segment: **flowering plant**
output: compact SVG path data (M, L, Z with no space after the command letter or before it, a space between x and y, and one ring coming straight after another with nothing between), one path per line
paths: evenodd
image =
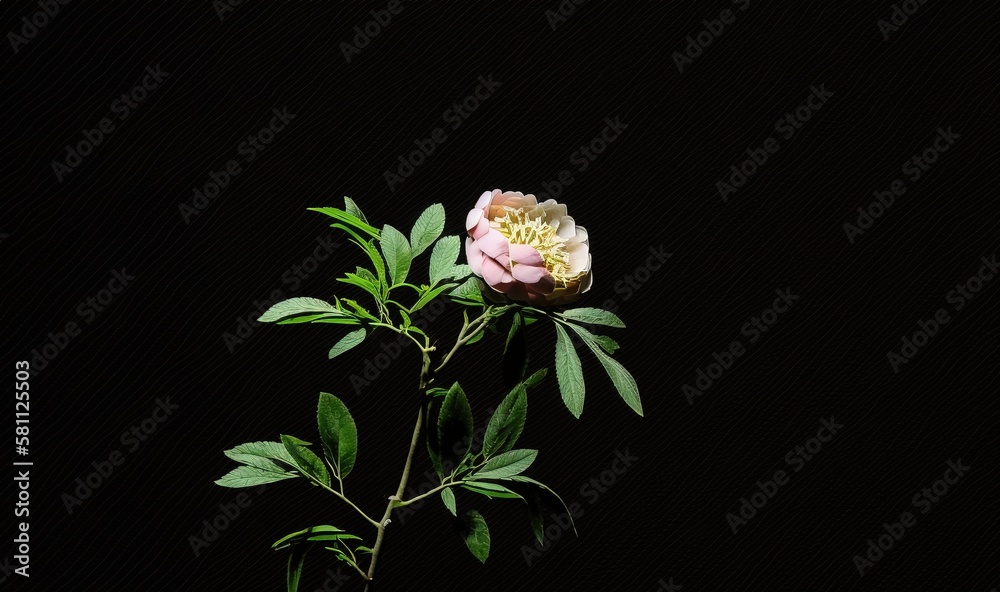
M335 297L332 301L300 296L273 304L258 320L280 324L323 323L356 327L340 337L327 354L331 359L356 346L377 331L392 331L412 340L423 361L413 402L419 409L398 487L377 520L346 496L344 482L357 463L358 427L343 401L330 393L320 393L317 414L320 445L315 451L310 442L284 434L276 441L248 442L224 452L240 465L215 482L224 487L249 487L299 477L337 497L376 530L371 547L361 537L331 525L317 525L288 534L273 543L273 549L288 551L287 590L298 590L306 553L317 545L358 572L368 587L373 585L376 563L394 511L430 496L439 496L444 507L461 522L464 542L473 555L484 563L490 551L490 534L483 516L473 508L459 513L457 489L488 498L518 499L525 505L535 537L543 542L543 502L565 505L553 490L524 474L539 451L514 447L525 426L528 388L536 387L548 373L546 367L527 374L526 327L542 319L551 322L556 334L554 363L561 399L576 419L582 415L585 391L582 363L569 334L575 334L603 367L620 396L638 415L643 415L636 380L611 356L620 346L610 337L593 333L587 326L625 327L616 315L598 308L561 308L575 301L592 286L589 234L568 215L566 206L551 200L539 203L533 195L496 190L484 192L466 218L466 264L458 264L462 241L459 236L442 236L446 212L441 204L430 205L416 220L408 237L392 226L374 227L349 197L342 208L311 208L335 220L331 226L345 232L371 263L336 279L360 290L371 303L368 307L354 299ZM481 444L474 446L472 411L466 395L457 381L446 388L435 383L440 372L462 348L480 340L488 332L507 334L501 369L510 390L491 417ZM462 308L464 321L452 347L439 350L426 332L411 321L413 314L440 296ZM417 448L425 447L440 483L432 490L408 499L403 499ZM429 248L428 283L407 283L415 259ZM369 555L367 569L361 567L363 555Z

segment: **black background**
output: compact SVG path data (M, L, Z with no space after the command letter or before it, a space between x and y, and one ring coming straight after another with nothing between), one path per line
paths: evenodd
M361 261L345 242L293 291L281 278L330 234L325 218L305 209L355 199L372 221L406 229L429 203L443 202L454 235L480 192L494 188L539 193L566 168L575 176L559 197L590 233L595 285L581 305L602 306L610 299L629 328L611 333L623 346L616 357L636 375L646 416L632 414L587 354L588 401L580 421L565 411L553 376L531 394L524 445L542 451L529 473L583 506L578 539L564 534L528 566L522 553L534 540L518 505L505 499L477 504L491 526L493 549L484 567L466 551L436 500L389 530L377 577L382 590L655 589L670 580L688 590L988 590L996 584L996 414L985 405L996 388L998 290L990 282L958 313L944 298L998 248L995 194L996 127L988 123L996 65L987 43L995 10L928 1L885 41L876 23L892 13L891 3L753 3L680 73L672 58L728 3L583 4L553 28L545 14L559 3L454 5L409 2L348 64L341 49L383 4L246 3L221 16L205 1L188 3L69 3L19 51L3 48L3 256L4 358L9 372L73 320L83 328L31 381L31 578L6 575L5 589L283 590L284 555L268 548L281 534L316 523L333 523L372 538L372 531L329 496L296 480L268 486L196 557L190 540L241 493L211 483L233 466L221 450L286 432L313 439L317 393L340 394L357 420L362 447L348 494L377 516L395 488L412 425L418 357L411 347L359 394L347 379L378 354L383 335L331 362L325 352L344 330L334 325L259 327L232 349L223 340L272 292L326 298L346 291L333 279ZM740 334L740 327L771 304L776 288L789 288L801 298L690 406L680 388ZM60 182L51 165L155 64L170 76ZM895 179L903 162L932 144L940 126L961 136L853 245L842 228ZM972 468L861 578L851 559L892 522L958 458ZM734 535L725 518L766 479L831 416L846 426ZM834 95L724 203L714 185L774 133L774 122L804 102L815 84ZM201 211L186 221L178 209L270 119L272 108L287 108L296 118ZM403 183L390 190L383 174L441 123L446 109L473 93L481 75L501 84ZM497 373L501 339L461 351L446 379L462 378L480 425L504 394ZM943 306L953 319L895 373L886 356ZM113 474L68 514L63 498L115 449L128 451ZM120 434L149 416L159 397L178 407L135 452L123 447ZM136 278L89 324L76 313L121 267ZM582 172L569 158L617 116L628 127ZM595 500L580 488L611 466L617 449L639 459ZM625 290L624 281L660 246L673 256L638 289ZM539 324L532 335L533 367L551 362L552 330ZM3 2L3 27L17 33L36 3ZM319 589L336 563L313 555L301 590ZM457 308L450 308L427 329L442 342L455 333ZM430 463L420 454L412 483L419 486ZM12 508L16 493L8 476L2 500ZM12 397L3 429L12 436ZM340 589L361 589L353 576ZM6 541L15 521L3 520Z

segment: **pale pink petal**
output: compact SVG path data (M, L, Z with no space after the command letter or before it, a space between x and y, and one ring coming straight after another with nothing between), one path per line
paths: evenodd
M545 277L550 275L546 267L519 264L515 264L512 268L511 273L516 280L529 284L533 284L540 281Z
M482 278L482 263L484 256L475 241L471 237L467 237L465 245L466 249L466 255L467 261L473 273Z
M494 287L512 282L513 278L509 272L492 258L487 257L483 259L482 269L483 278L488 284Z
M533 247L523 244L510 244L509 249L510 259L516 263L537 266L544 266L544 261L540 253Z
M565 245L569 256L571 273L579 273L589 269L590 261L589 246L582 243L569 243Z
M483 210L490 202L492 195L492 191L485 191L479 198L475 206L476 209Z
M498 257L502 254L508 254L509 250L509 244L508 239L501 234L497 229L490 228L487 233L477 240L479 248L487 255L494 258Z
M496 257L496 261L502 266L509 269L511 261L510 257L506 254L502 254Z
M550 294L555 290L556 286L555 278L550 273L546 272L537 282L527 284L528 291L539 294ZM515 265L515 268L520 267Z
M475 239L479 239L488 232L489 226L488 222L483 216L483 211L480 209L474 209L467 214L466 227L469 234L471 236Z

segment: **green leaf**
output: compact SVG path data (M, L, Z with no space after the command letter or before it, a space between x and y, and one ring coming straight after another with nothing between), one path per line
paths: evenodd
M349 197L345 196L345 206L344 210L349 214L353 216L366 223L369 221L367 219L355 202Z
M456 466L465 456L469 450L472 441L473 431L473 419L469 403L458 382L455 382L446 395L440 409L438 420L438 437L439 457L442 464L449 460L452 466Z
M284 472L287 470L268 458L247 454L230 454L229 458L246 465L267 471L278 472Z
M455 283L445 283L430 290L421 295L417 302L411 307L411 312L415 312L420 309L442 293L459 285Z
M289 454L295 461L297 467L303 474L308 475L323 484L328 486L330 482L330 477L329 472L321 459L313 452L304 446L309 444L292 436L285 435L281 435L281 440Z
M359 287L360 288L374 297L378 301L382 300L381 292L376 278L369 279L365 277L352 273L346 273L344 278L337 278L338 281Z
M347 225L363 232L376 239L379 239L379 231L357 216L346 211L330 207L322 207L320 208L307 208L308 210L322 213L331 217L341 223L339 226Z
M308 546L304 545L298 545L292 548L289 558L287 576L287 592L297 592L298 590L305 558L305 556L308 550Z
M404 283L409 270L412 258L410 247L405 236L393 227L387 224L382 230L380 243L385 260L390 280L393 286Z
M465 542L472 554L484 564L489 554L490 544L490 536L488 527L483 517L476 510L470 510L464 516L463 533Z
M601 335L594 335L593 338L595 343L596 343L609 354L612 354L619 349L618 343L609 337Z
M522 496L501 485L495 483L474 481L467 481L462 484L463 488L468 490L490 498L523 499Z
M445 224L445 210L442 204L436 203L430 206L421 213L411 230L410 237L410 243L413 257L417 256L433 243L442 234Z
M331 349L327 357L331 359L349 350L363 342L366 336L366 329L362 328L348 333L339 340Z
M429 270L429 277L432 285L440 281L453 277L455 263L459 255L461 247L461 242L460 237L456 235L442 237L435 244L430 257Z
M272 544L272 550L279 550L287 547L308 535L315 533L344 533L345 531L336 527L328 525L318 525L298 531L286 535Z
M279 302L273 305L257 319L261 322L272 322L295 316L323 314L333 316L348 316L333 305L323 300L307 297L296 297Z
M464 279L472 275L472 271L470 266L466 264L460 264L453 267L450 275L454 279Z
M451 488L446 488L441 490L441 497L444 504L453 516L457 516L457 507L455 495Z
M529 520L534 534L539 544L544 544L544 513L540 497L537 491L533 491L524 497L528 507Z
M465 342L466 345L470 345L475 343L481 340L485 335L486 331L479 331Z
M275 471L267 470L253 466L239 466L215 481L216 484L224 487L235 488L241 488L250 487L296 477L296 475L283 471Z
M517 475L510 478L513 481L532 484L538 487L552 496L561 504L573 527L574 534L577 534L572 514L568 507L559 495L554 491L544 484L533 479L522 475Z
M557 378L562 398L566 406L577 419L581 416L585 397L585 386L581 362L570 338L565 329L559 324L554 324L557 334L557 340L555 348L555 362Z
M356 312L357 316L365 318L371 321L377 322L380 320L353 299L342 298L340 301L346 304Z
M643 413L637 385L632 375L619 363L602 350L591 333L582 327L570 324L568 325L579 335L601 363L621 397L641 417Z
M501 453L511 449L522 432L525 424L527 400L525 387L518 384L505 398L496 410L488 423L484 438L483 449L484 458L488 458L497 453Z
M474 479L500 479L519 474L528 468L536 458L538 450L520 449L505 452L494 457L487 461L484 466L473 474Z
M566 319L584 323L609 326L619 328L624 328L625 324L615 314L599 308L588 308L576 308L567 310L558 314Z
M278 321L277 324L281 325L306 323L313 322L317 322L321 319L342 319L349 323L354 321L348 317L343 317L339 315L327 313L323 313L319 314L313 314L302 316L291 317Z
M317 415L320 435L323 443L324 451L340 479L345 478L352 470L356 460L358 443L357 429L354 421L348 410L342 401L330 393L321 393L319 398L318 411Z
M543 367L534 373L524 380L523 384L527 387L533 387L540 383L547 375L548 369Z
M348 534L319 534L310 536L305 540L312 542L347 540L362 540L361 537L352 534Z
M242 444L224 452L226 456L239 462L247 462L237 457L248 456L254 456L283 462L292 468L297 468L294 460L288 453L284 446L281 442L265 441L256 441Z
M463 283L448 293L451 298L464 303L483 304L484 302L478 277L470 277Z

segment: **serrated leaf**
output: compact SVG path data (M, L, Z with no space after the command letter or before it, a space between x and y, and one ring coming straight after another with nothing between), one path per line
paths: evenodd
M621 319L614 314L604 309L589 307L566 310L558 314L566 319L584 323L608 326L618 328L624 328L625 325Z
M346 316L344 313L328 302L319 299L308 297L296 297L279 302L273 305L257 319L261 322L272 322L294 316L324 314L332 316Z
M485 458L490 458L492 455L510 450L523 430L525 424L527 400L526 391L523 385L517 385L505 398L496 410L488 423L484 438L483 453Z
M298 590L305 558L308 548L306 545L297 545L291 549L287 571L287 592L297 592Z
M336 527L328 525L318 525L288 534L284 536L272 544L272 550L279 550L288 547L291 543L296 542L308 535L315 533L344 533L345 531Z
M356 461L358 442L356 425L347 408L341 400L329 393L320 393L317 416L320 435L323 443L324 451L340 479L345 478L351 471Z
M445 210L442 204L436 202L424 210L418 218L411 230L410 237L410 245L413 257L417 256L433 243L442 234L445 224Z
M466 264L458 264L453 267L450 275L454 280L464 279L472 275L472 271L470 266Z
M463 522L463 537L468 548L477 559L484 563L488 557L490 548L490 536L488 527L483 517L476 510L470 510L465 514Z
M331 359L355 347L364 341L366 334L366 329L362 328L350 332L343 336L331 349L328 354L328 358Z
M612 354L620 348L617 342L611 338L603 335L594 335L594 341L603 349L608 353Z
M500 479L519 474L528 468L536 458L538 450L520 449L505 452L494 457L487 461L484 466L473 474L474 479Z
M264 441L256 441L242 444L223 452L228 457L239 462L245 462L236 457L242 455L250 455L283 462L293 468L297 467L294 460L288 453L282 442Z
M303 474L308 475L315 479L321 483L328 486L330 482L330 477L329 472L321 459L313 452L310 449L305 447L308 443L291 436L281 435L281 440L289 454L295 462L297 467Z
M347 324L354 321L349 317L328 313L321 313L319 314L312 314L301 316L294 316L277 321L276 324L282 325L293 324L299 324L313 322L317 322L322 319L343 319Z
M437 430L439 450L439 457L442 465L448 462L454 467L466 456L472 442L473 430L473 419L469 403L459 384L455 382L446 394L439 413Z
M349 214L353 216L366 223L369 222L361 210L353 200L349 197L345 196L344 198L345 202L345 206L344 210Z
M357 316L376 322L380 320L353 299L342 298L341 302L346 304L354 311Z
M483 296L478 278L474 276L469 278L463 283L449 292L450 297L461 302L466 302L476 304L484 304Z
M444 237L436 242L432 251L429 264L429 278L432 285L440 281L453 277L453 273L456 261L460 253L461 247L461 240L459 236L454 235Z
M557 335L557 340L555 348L555 359L556 373L561 395L566 406L577 419L581 416L585 397L585 385L581 362L579 357L567 332L560 324L556 323L555 327Z
M230 454L228 457L245 465L268 471L277 472L284 472L287 470L268 458L249 454Z
M382 230L380 242L390 280L392 286L404 283L409 270L412 258L411 249L405 236L392 226L386 224Z
M451 283L445 283L430 290L421 295L417 302L411 307L411 312L416 312L442 293L457 286L459 284Z
M457 516L457 507L455 495L451 488L446 488L441 490L441 497L444 504L453 516Z
M524 380L523 383L526 387L533 387L540 383L547 375L548 369L543 367L535 372Z
M243 466L237 467L214 482L218 485L231 488L240 488L251 487L263 484L275 482L296 477L294 474L283 471L278 472L264 469L253 466Z
M307 208L307 210L319 212L329 216L341 223L339 226L346 225L366 233L375 239L379 239L379 231L375 228L359 217L344 210L330 207L322 207L318 208Z
M582 327L570 324L569 326L580 336L604 368L619 394L628 405L639 415L643 415L642 407L637 385L633 377L622 365L607 354L595 340L593 335Z
M462 484L463 488L473 492L490 498L519 499L523 499L521 495L501 485L495 483L476 481L467 481Z

